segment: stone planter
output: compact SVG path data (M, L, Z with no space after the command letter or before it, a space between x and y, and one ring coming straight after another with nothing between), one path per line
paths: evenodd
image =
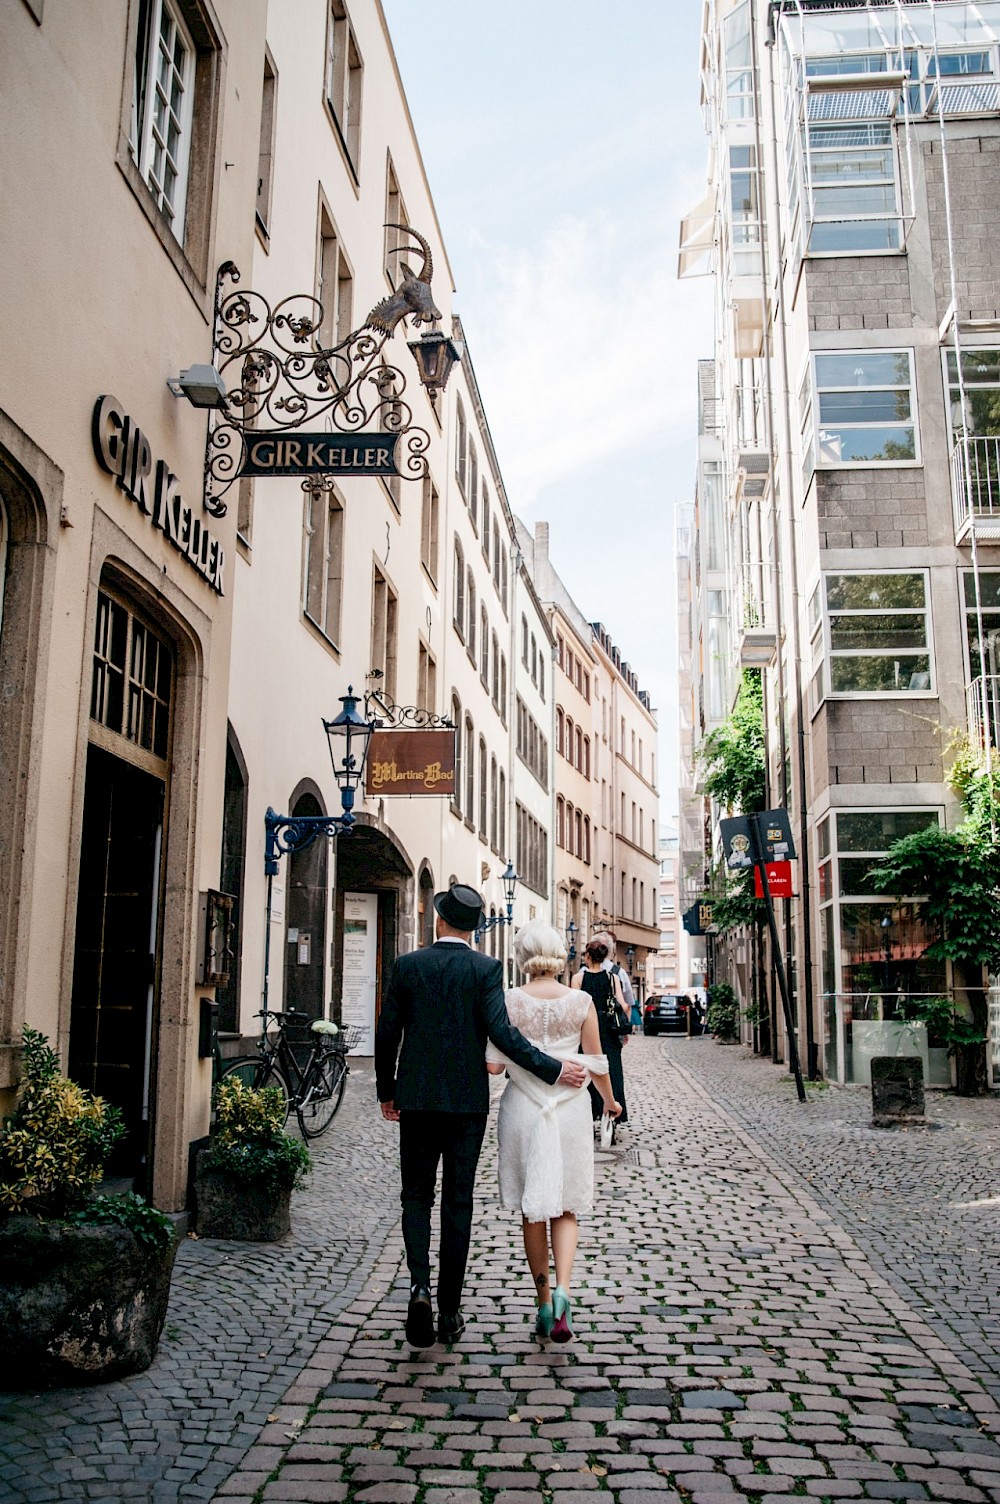
M164 1249L150 1248L118 1223L76 1227L17 1214L0 1220L0 1330L3 1334L4 1363L0 1367L0 1389L18 1391L102 1382L147 1369L155 1355L166 1314L176 1238Z
M206 1150L197 1156L195 1183L196 1227L199 1237L244 1241L276 1241L290 1232L290 1209L291 1187L274 1187L236 1177L226 1172L213 1169L205 1164Z

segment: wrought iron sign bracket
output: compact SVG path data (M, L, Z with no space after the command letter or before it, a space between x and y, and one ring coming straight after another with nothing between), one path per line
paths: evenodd
M409 226L399 226L418 246L423 264L416 274L401 260L399 286L370 312L364 324L333 346L323 344L323 303L309 294L293 294L273 304L258 291L237 288L241 273L233 261L223 262L216 277L213 332L213 363L225 387L225 400L210 416L206 446L204 504L210 514L219 518L227 513L226 493L247 469L252 444L258 463L249 466L249 474L305 474L304 489L327 489L329 474L376 474L420 481L427 474L428 431L414 422L403 372L385 356L399 324L435 326L441 317L431 294L432 257L427 241ZM432 403L443 382L439 376L437 386L427 385ZM399 246L391 254L404 255L414 247ZM444 334L424 337L447 343Z

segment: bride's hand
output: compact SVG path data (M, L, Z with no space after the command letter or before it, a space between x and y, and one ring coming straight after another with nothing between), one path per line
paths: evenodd
M605 1110L611 1117L618 1118L623 1110L622 1105L614 1100L610 1105L606 1103Z
M501 1062L487 1062L487 1070L490 1075L502 1075L507 1067Z

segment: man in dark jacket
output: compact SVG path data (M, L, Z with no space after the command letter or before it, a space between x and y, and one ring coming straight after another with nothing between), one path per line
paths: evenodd
M430 1232L438 1164L443 1161L437 1338L445 1342L457 1340L465 1326L460 1306L471 1233L475 1176L489 1110L489 1089L485 1058L487 1037L512 1060L550 1084L583 1085L585 1070L575 1061L562 1062L535 1049L509 1022L504 1001L501 963L470 948L470 936L482 920L483 900L476 890L456 883L447 892L435 894L436 944L398 958L381 1011L375 1046L377 1093L385 1119L400 1123L402 1229L411 1282L405 1334L412 1347L427 1347L435 1341L430 1292Z

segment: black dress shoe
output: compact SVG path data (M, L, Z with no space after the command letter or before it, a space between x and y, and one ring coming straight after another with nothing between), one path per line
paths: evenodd
M450 1344L458 1341L465 1329L466 1322L460 1310L450 1316L439 1312L437 1326L437 1337L439 1342Z
M425 1287L413 1286L407 1312L405 1331L406 1339L412 1348L425 1348L431 1346L435 1340L430 1290Z

